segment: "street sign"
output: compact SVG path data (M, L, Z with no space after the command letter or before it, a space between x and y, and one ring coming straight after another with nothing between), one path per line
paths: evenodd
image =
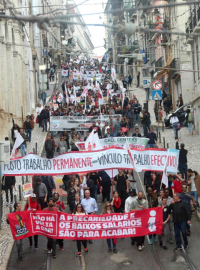
M162 88L162 82L160 80L156 80L152 82L152 88L155 90L161 90Z
M149 77L143 77L143 88L150 88L151 80L151 78Z
M47 50L45 49L43 49L43 53L42 51L43 56L47 56Z
M160 90L152 90L152 100L162 100L162 91Z

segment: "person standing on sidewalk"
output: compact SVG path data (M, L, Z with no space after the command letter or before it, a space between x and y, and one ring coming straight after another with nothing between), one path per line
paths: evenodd
M174 224L175 238L177 247L176 248L177 251L182 249L182 242L180 233L181 231L184 242L184 249L187 249L188 245L187 233L186 228L186 224L190 225L191 223L191 213L189 210L187 203L181 200L180 198L180 194L174 193L174 203L169 206L169 211L172 212L173 220Z
M137 197L131 204L131 211L137 210L141 210L146 209L148 208L148 204L147 200L143 199L144 194L143 193L142 191L139 191ZM138 250L141 251L144 246L145 236L141 236L139 237L135 237L135 242L136 240Z
M50 114L49 116L49 111L47 106L45 106L45 108L41 111L40 116L40 118L42 122L43 132L47 132L47 123L49 120Z
M46 99L47 95L45 91L44 90L41 94L41 97L43 104L44 107L46 103Z
M6 195L6 206L9 206L9 201L8 192L10 192L10 206L13 206L13 190L15 186L16 181L15 176L3 176L2 181L2 195L5 191Z
M19 260L23 261L23 239L19 240L15 240L16 245L17 249L18 257ZM14 204L14 212L19 212L21 211L21 207L20 202L19 204L18 202ZM9 225L9 223L8 218L7 220L6 220ZM18 216L19 218L19 215Z
M24 123L24 127L26 135L27 133L28 141L31 142L31 135L32 131L34 128L34 124L33 120L30 119L30 116L28 116L27 115L26 120Z
M158 118L159 106L159 100L155 100L154 109L155 116L156 120L156 122L158 122Z
M174 134L175 140L178 139L178 126L179 120L176 115L177 114L173 113L170 119L170 124L171 124L174 131Z
M139 87L140 85L140 72L138 72L137 77L137 86L135 87Z
M180 148L179 155L179 170L182 175L182 178L186 180L187 178L187 168L188 170L187 163L187 156L188 150L185 149L185 145L182 143L180 146L181 150ZM179 149L178 139L177 141L176 139L176 149Z
M139 124L138 125L140 124L140 117L141 107L137 100L135 101L134 110L134 114L133 119L134 117L134 121L133 125Z
M147 128L148 124L148 115L146 111L144 109L143 111L143 116L142 121L143 129L144 137L146 137L148 132Z
M55 260L56 258L56 239L51 238L47 237L48 241L47 245L47 249L49 252L49 254L52 248L52 256ZM56 212L60 212L58 208L56 207L54 207L54 202L53 198L49 198L48 203L48 207L44 208L43 211Z

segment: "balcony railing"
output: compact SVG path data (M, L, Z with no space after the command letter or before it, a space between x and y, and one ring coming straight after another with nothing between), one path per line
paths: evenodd
M147 35L147 40L151 39L154 35L156 33L151 32L153 33L149 32ZM149 29L155 29L156 27L156 25L154 24L148 24Z
M171 70L170 74L171 76L172 79L173 77L175 74L175 73L179 72L178 69L180 69L180 62L179 58L174 58L170 65L170 69L171 68L175 70Z
M147 6L148 4L148 0L135 0L135 5L137 6L140 2L143 6Z
M198 23L200 20L200 5L195 5L194 9L191 12L191 14L188 21L186 25L186 32L187 34L191 34L194 30L194 29L198 24Z
M155 62L155 67L158 71L158 67L159 68L164 66L164 59L165 58L161 57Z

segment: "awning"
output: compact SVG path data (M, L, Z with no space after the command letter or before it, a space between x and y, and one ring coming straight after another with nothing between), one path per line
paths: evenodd
M156 79L159 79L168 74L169 74L170 70L169 67L173 60L173 56L171 54L170 57L169 57L167 62L164 68L159 68L158 75L157 73Z
M156 79L159 79L168 74L169 74L170 70L171 69L165 69L160 71L159 71L156 77Z

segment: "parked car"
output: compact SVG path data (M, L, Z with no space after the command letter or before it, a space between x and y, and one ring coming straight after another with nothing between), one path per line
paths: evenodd
M173 112L173 114L174 112L179 120L180 125L181 123L181 126L184 126L185 116L186 112L189 106L189 109L191 109L191 103L187 103L185 104ZM171 113L167 115L164 120L165 126L166 127L171 127L170 120L170 119L172 115L172 113Z

